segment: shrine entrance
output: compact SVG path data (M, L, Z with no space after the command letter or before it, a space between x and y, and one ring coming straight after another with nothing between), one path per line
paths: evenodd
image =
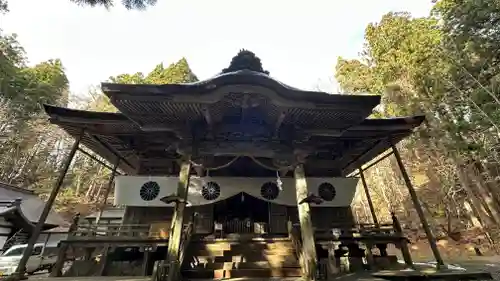
M214 218L216 227L215 231L221 231L224 233L250 233L263 234L268 232L269 218L269 203L242 192L226 199L218 202L214 204Z

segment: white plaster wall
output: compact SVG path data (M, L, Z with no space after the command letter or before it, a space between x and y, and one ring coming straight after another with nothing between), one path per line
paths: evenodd
M242 192L263 200L269 201L262 197L260 189L263 184L267 182L272 182L276 183L277 178L252 178L230 177L191 177L188 197L188 201L192 206L204 205L223 200ZM178 177L159 177L137 176L117 176L115 183L115 205L136 206L167 207L167 205L160 201L161 198L175 193L177 188L178 181ZM336 193L334 200L330 201L326 201L317 207L343 207L351 205L356 189L358 178L307 178L307 182L309 191L317 195L319 185L326 182L330 183L335 187ZM282 188L277 198L269 202L289 206L297 206L296 200L295 181L293 178L282 178ZM140 195L140 190L143 184L149 181L154 181L161 187L158 195L154 200L148 201L143 200ZM220 187L220 196L215 200L207 200L202 197L202 189L205 184L212 181L217 183Z

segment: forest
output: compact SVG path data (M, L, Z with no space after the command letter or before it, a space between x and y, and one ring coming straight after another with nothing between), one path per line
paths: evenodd
M493 247L500 239L498 228L500 219L500 2L483 0L439 0L427 17L417 18L406 12L392 12L366 27L364 46L357 59L338 58L333 74L343 92L331 94L381 94L383 102L374 115L385 117L401 115L426 114L426 122L411 138L400 145L403 157L434 232L439 237L455 237L459 234L477 233ZM0 31L0 181L32 189L43 198L50 192L65 155L69 152L72 141L67 135L49 123L41 105L44 103L96 111L117 111L98 89L91 90L85 99L76 99L69 91L69 84L62 62L56 58L31 66L27 65L27 55L14 35ZM78 152L56 202L58 210L70 216L76 212L87 213L95 209L102 200L110 171ZM379 221L390 221L390 211L396 212L407 229L419 229L420 225L394 159L389 157L365 173ZM113 82L158 84L190 82L198 80L190 68L187 59L184 58L165 67L161 62L148 73L119 74L108 79ZM363 189L358 189L353 209L359 221L372 221ZM7 2L0 0L0 14L8 12ZM93 1L73 1L91 4Z

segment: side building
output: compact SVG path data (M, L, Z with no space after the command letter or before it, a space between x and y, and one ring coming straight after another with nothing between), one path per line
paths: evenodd
M45 205L45 202L38 197L33 191L5 183L0 182L0 249L3 251L14 245L27 243ZM51 211L42 229L47 230L70 225L60 215L53 211ZM43 235L38 238L44 241L45 237Z

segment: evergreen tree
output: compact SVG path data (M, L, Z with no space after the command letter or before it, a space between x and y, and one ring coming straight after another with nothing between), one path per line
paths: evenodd
M146 9L148 6L152 6L156 4L157 0L121 0L121 2L125 8L129 9L142 10ZM115 0L69 0L80 5L95 7L96 6L102 6L108 9L114 6L116 2Z

